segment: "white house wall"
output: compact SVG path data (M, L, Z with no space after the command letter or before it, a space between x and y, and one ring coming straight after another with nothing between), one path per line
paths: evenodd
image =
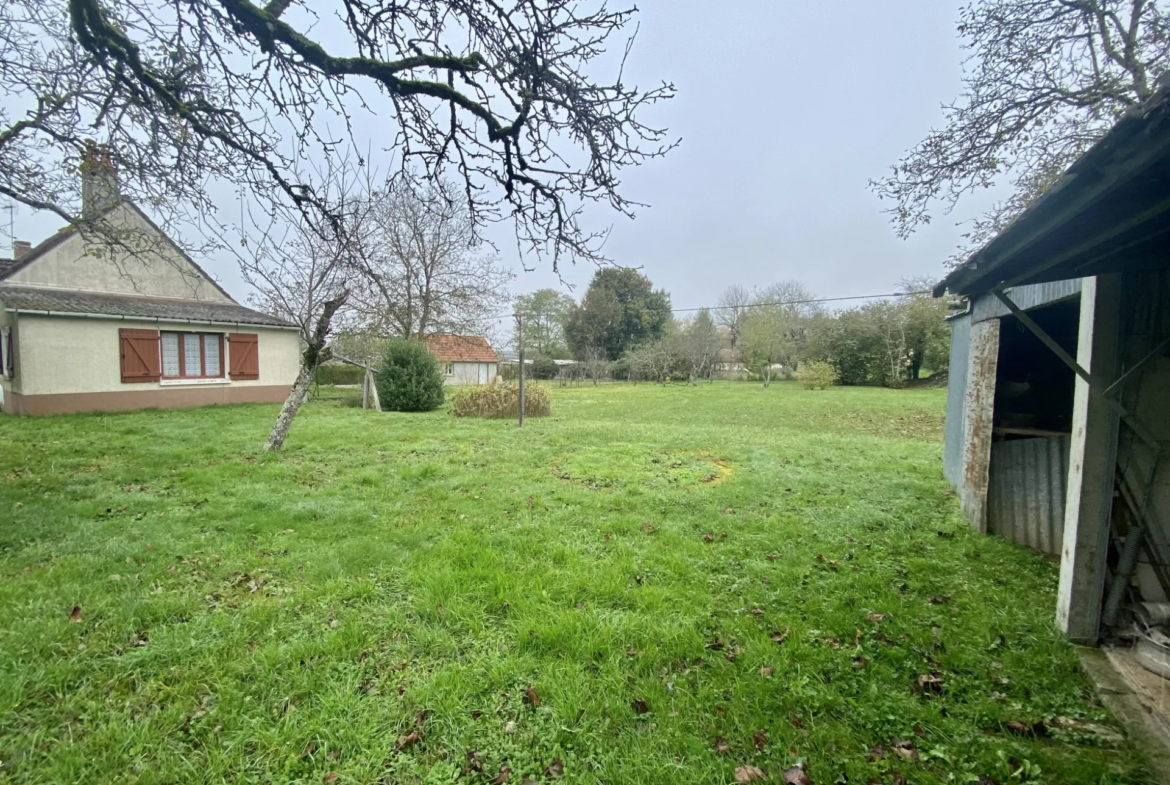
M299 372L300 350L299 337L295 331L244 325L238 327L193 324L173 325L147 321L20 315L17 320L16 371L14 380L4 382L5 410L34 414L90 410L118 410L161 406L191 406L215 403L283 400ZM258 334L259 379L197 384L125 383L121 381L120 328L132 328L219 333L241 332ZM230 347L225 346L225 368ZM23 351L21 347L36 347L31 351Z

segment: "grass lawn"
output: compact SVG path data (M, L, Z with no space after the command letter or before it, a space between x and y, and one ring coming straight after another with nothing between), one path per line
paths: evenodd
M940 471L945 390L840 389L819 392L726 383L695 387L615 386L554 391L554 417L526 423L455 419L443 411L421 415L377 414L325 401L305 407L281 456L259 451L277 407L263 405L0 421L0 782L503 783L724 783L754 766L773 783L799 762L812 783L1111 783L1144 781L1141 759L1122 742L1108 742L1109 720L1052 624L1057 568L1039 555L965 529Z

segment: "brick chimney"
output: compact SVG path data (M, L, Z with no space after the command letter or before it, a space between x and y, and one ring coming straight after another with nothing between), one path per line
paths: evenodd
M31 242L26 240L14 240L12 247L12 256L13 260L19 260L31 250L32 246Z
M90 145L85 160L80 167L82 182L82 217L87 218L95 218L121 199L116 169L109 154L108 148L100 145Z

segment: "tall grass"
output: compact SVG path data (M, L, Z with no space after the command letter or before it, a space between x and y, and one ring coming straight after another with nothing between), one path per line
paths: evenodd
M517 384L507 383L503 384L460 387L451 397L453 414L458 417L503 418L517 417L519 412L519 388ZM525 383L525 416L530 417L539 417L551 415L551 402L547 387L534 383Z

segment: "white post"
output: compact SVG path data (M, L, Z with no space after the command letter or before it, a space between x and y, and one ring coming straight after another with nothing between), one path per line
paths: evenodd
M1068 638L1077 643L1095 644L1098 638L1116 463L1118 409L1102 396L1091 392L1089 383L1077 376L1075 386L1066 505L1056 614L1058 625ZM1085 279L1082 286L1077 361L1097 382L1108 385L1116 375L1120 316L1120 283L1116 275Z

